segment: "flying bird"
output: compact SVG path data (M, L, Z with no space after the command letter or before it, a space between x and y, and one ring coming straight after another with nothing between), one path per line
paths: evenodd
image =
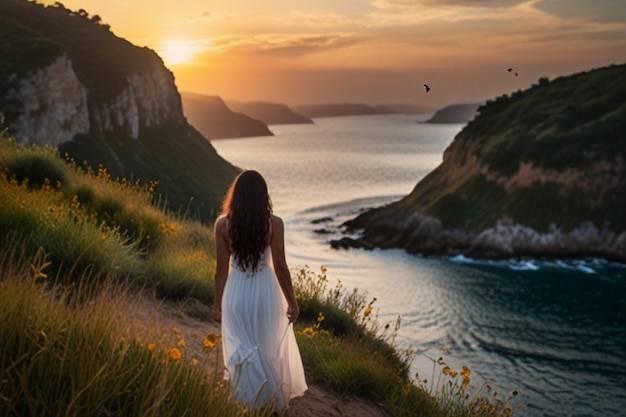
M508 68L508 72L513 72L517 78L518 74L517 72L512 69L514 68Z
M428 93L430 91L430 87L426 84L424 84L424 88L426 93Z

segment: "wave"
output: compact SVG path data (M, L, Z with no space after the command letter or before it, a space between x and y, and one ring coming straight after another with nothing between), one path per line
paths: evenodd
M516 271L532 271L561 270L576 271L588 274L598 274L600 269L611 267L626 267L618 264L615 264L599 258L594 258L583 260L537 260L533 259L523 260L490 260L474 259L460 254L448 258L452 263L485 266L489 266L505 268Z

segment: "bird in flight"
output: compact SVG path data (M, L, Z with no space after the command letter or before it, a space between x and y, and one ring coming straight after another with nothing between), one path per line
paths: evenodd
M517 78L518 74L517 72L512 69L514 68L508 68L508 72L513 72Z
M428 93L430 91L430 87L426 84L424 84L424 88L426 93Z

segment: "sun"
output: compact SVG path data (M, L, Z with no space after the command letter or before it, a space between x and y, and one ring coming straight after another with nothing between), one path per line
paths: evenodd
M173 65L178 65L191 62L198 52L198 48L194 44L189 41L177 40L171 40L163 43L157 50L159 54L166 64Z

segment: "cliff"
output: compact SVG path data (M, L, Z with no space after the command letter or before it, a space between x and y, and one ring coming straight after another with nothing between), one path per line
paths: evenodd
M234 112L228 107L222 99L216 96L209 96L190 93L181 93L184 113L190 123L204 135L208 139L231 138L261 136L272 136L273 134L269 129L262 121L252 118L248 115Z
M433 254L462 254L479 258L542 257L570 257L595 256L626 262L626 164L626 65L615 65L549 81L544 77L529 89L489 101L478 109L478 116L461 131L446 150L441 165L419 182L408 196L387 206L367 211L346 224L348 231L361 231L359 239L345 238L331 243L336 247L352 246L367 247L402 248L412 253Z
M3 0L0 5L0 111L10 132L19 142L53 146L80 163L84 161L91 167L104 166L114 176L158 182L157 192L163 194L172 209L184 208L206 220L211 218L237 169L217 155L216 151L202 135L188 124L183 114L181 100L173 75L151 49L138 47L114 35L97 15L91 16L84 10L74 12L57 3L53 6L45 6L23 0Z
M242 102L228 101L228 107L237 112L245 114L268 125L287 124L312 124L313 122L310 118L294 111L286 105L277 103L257 102Z
M451 105L439 110L429 119L424 123L466 123L472 120L476 116L480 103L471 103L467 104L459 104Z

